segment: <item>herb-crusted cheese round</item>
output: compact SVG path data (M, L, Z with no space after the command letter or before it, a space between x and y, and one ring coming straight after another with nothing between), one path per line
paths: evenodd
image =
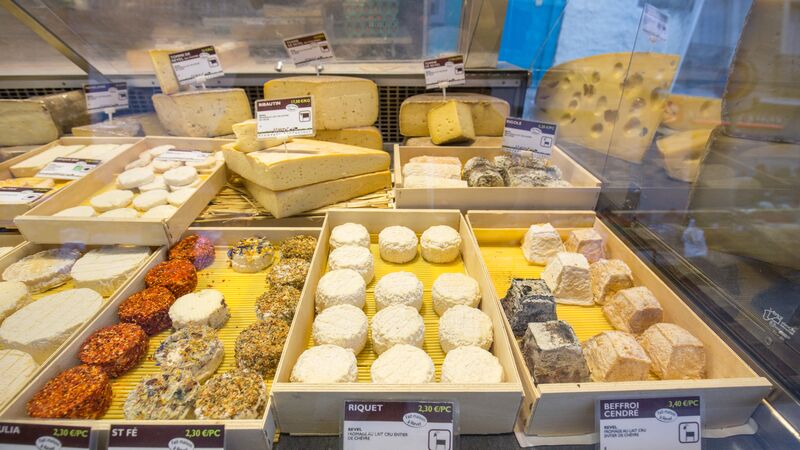
M129 394L124 404L123 409L125 419L132 420L183 420L188 418L193 411L199 388L201 383L189 372L175 369L151 375L143 379Z
M374 351L379 354L383 353L393 346L400 344L407 344L422 348L425 328L423 319L414 307L403 305L394 305L383 309L374 315L372 322L372 342Z
M154 355L157 364L164 370L180 369L189 373L196 379L201 382L207 379L214 373L221 363L224 355L224 347L215 330L206 326L191 325L175 332L160 344Z
M373 383L390 384L421 384L434 382L435 372L435 366L429 355L419 348L411 345L400 344L394 346L379 356L373 363L370 370Z
M316 345L331 344L352 350L356 354L360 353L367 341L368 321L366 314L359 308L348 304L342 304L329 307L315 317L312 328L312 335Z
M333 345L327 344L313 347L304 351L299 357L292 370L290 378L290 382L309 383L343 383L356 382L358 377L357 359L352 351Z
M256 373L236 369L213 377L200 387L197 398L195 412L196 417L201 420L258 419L264 411L268 398L267 387L262 378Z

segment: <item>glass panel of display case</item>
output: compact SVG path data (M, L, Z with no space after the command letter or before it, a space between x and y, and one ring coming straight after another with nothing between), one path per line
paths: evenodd
M2 76L33 76L46 75L56 72L66 76L81 75L85 73L40 38L30 29L4 9L0 8L0 29L3 33L0 37L0 52L3 56L2 67Z

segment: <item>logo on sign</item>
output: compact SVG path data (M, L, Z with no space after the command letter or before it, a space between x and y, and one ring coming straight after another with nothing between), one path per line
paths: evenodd
M655 412L655 418L661 422L668 423L673 422L677 418L678 414L674 410L667 408L661 408Z
M61 450L62 446L61 442L57 439L53 437L49 436L43 436L38 438L35 442L35 446L37 450Z
M192 441L184 438L175 438L169 441L168 446L169 450L193 450L195 447Z
M403 416L403 422L407 425L411 427L417 428L424 427L428 422L425 416L414 412L410 412Z

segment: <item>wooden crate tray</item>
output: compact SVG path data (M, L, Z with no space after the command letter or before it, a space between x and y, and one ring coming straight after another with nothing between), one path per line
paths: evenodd
M403 210L335 210L328 213L307 281L307 287L303 294L276 376L272 392L281 431L296 434L339 434L339 418L344 400L455 400L459 403L462 433L479 434L511 432L521 398L521 388L511 352L510 344L503 330L503 320L494 296L488 294L492 284L481 270L477 248L459 211ZM424 349L435 362L437 382L444 354L439 345L438 332L438 318L431 305L431 285L438 275L445 272L465 272L477 280L484 295L480 307L492 320L494 331L493 354L498 357L505 371L505 382L497 384L466 385L437 383L409 385L371 384L370 379L370 366L376 357L370 341L358 357L358 383L328 384L289 383L291 371L301 353L312 345L311 328L314 317L316 285L326 270L329 247L328 241L333 227L346 222L360 223L368 229L372 236L371 250L374 256L375 278L367 287L367 303L364 311L370 318L375 314L374 287L377 280L388 273L401 270L414 272L424 285L424 302L421 312L425 325ZM377 243L377 234L384 228L392 225L407 226L419 234L432 225L448 225L458 230L462 237L461 257L457 261L446 264L432 264L424 261L419 254L412 262L404 264L387 263L380 258Z
M215 243L215 261L211 266L199 272L197 289L216 289L223 293L231 315L230 319L217 333L225 348L223 361L215 373L223 373L236 367L234 348L236 339L242 330L258 320L255 313L255 300L267 289L266 270L256 273L237 273L229 267L227 252L230 245L243 238L257 235L265 237L276 243L288 237L300 234L318 236L320 228L194 228L188 230L184 235L195 234L206 236ZM275 431L272 404L268 402L263 417L253 420L226 420L208 421L196 420L174 421L132 421L124 419L122 407L128 395L144 376L159 372L153 356L158 346L172 333L172 329L150 336L147 356L138 366L112 381L113 398L110 408L100 420L66 421L79 425L92 427L93 432L106 436L110 424L149 424L160 423L205 424L219 423L226 425L226 446L233 448L266 449L267 441L272 442ZM96 320L92 321L69 345L62 348L53 362L45 368L0 416L4 420L28 422L25 406L28 399L53 377L62 371L80 363L77 354L81 344L91 333L103 327L118 323L117 306L131 295L143 289L146 271L142 271ZM167 247L162 247L157 253L148 268L165 259L167 254ZM267 380L268 388L272 380Z
M631 269L636 285L650 288L664 309L664 322L672 322L684 327L704 343L707 353L708 378L700 380L661 380L652 374L649 381L535 384L527 368L519 345L512 345L525 392L525 400L520 416L520 427L526 434L542 436L571 436L595 433L595 403L598 399L630 395L653 396L702 395L705 409L704 426L708 428L726 428L744 424L771 388L769 381L759 376L639 258L590 211L469 211L467 218L483 257L482 261L494 285L492 292L496 299L504 297L512 277L538 278L544 267L528 263L521 254L520 243L528 227L533 224L549 222L559 231L563 241L574 228L593 228L604 238L607 257L624 261ZM582 342L603 331L613 329L598 306L589 307L557 305L557 316L571 324ZM504 321L508 336L517 344L508 322Z
M408 188L403 185L402 167L412 158L418 156L457 156L463 164L473 157L480 156L491 159L504 153L501 147L465 147L443 146L434 148L428 147L417 147L394 145L394 156L395 202L397 208L446 208L459 209L463 212L474 209L547 209L586 210L595 209L602 182L556 146L552 149L551 162L562 170L563 179L571 183L573 187L462 187L440 188Z
M168 245L176 242L197 216L226 183L226 165L220 164L211 174L199 174L203 181L189 200L185 203L168 219L124 218L84 218L54 217L53 214L70 207L88 204L89 199L100 193L114 188L117 175L124 171L125 166L136 159L140 153L156 146L170 144L179 148L209 151L219 151L222 145L232 140L220 139L161 137L147 137L138 141L135 145L79 180L53 194L53 201L41 203L14 221L28 241L43 243L62 243L71 242L95 245L113 244L122 242L139 245Z

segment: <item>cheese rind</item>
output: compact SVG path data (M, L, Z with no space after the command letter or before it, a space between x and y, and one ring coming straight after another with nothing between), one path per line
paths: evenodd
M469 141L475 138L475 133L470 109L468 105L454 101L450 101L444 104L434 107L428 111L428 126L431 139L434 144L441 145Z
M557 303L589 306L594 303L591 285L589 265L585 257L581 254L577 253L559 252L547 265L542 273L541 277L553 293Z
M640 334L652 325L661 321L663 317L663 309L651 291L647 287L640 286L621 290L612 296L603 306L603 313L610 324L619 330L635 334Z
M146 247L125 247L109 246L92 250L79 259L73 266L70 273L73 279L75 288L89 288L107 297L113 294L141 264L150 254L150 250Z
M199 91L181 92L170 95L158 94L151 97L159 119L169 133L178 136L203 137L213 137L231 134L233 125L252 118L249 100L243 89L210 89Z
M178 51L173 49L154 49L148 51L155 73L162 91L165 94L172 94L180 91L180 85L172 67L169 56L170 53L174 53Z
M33 177L42 169L55 159L61 157L67 157L83 148L83 145L57 145L22 161L10 167L11 172L16 178L25 177Z
M30 294L27 287L23 282L11 281L9 282L0 282L0 322L14 312L32 301Z
M373 81L361 78L338 76L296 76L270 80L264 84L264 99L276 99L312 95L312 101L314 126L315 130L339 130L347 128L370 126L377 121L379 100L377 86Z
M686 330L677 325L669 323L656 323L643 332L638 341L652 360L654 372L662 379L701 379L705 377L706 371L706 353L702 342Z
M651 361L642 347L636 340L634 336L622 331L606 331L591 338L583 344L583 349L591 374L592 380L599 382L639 381L646 380L650 369Z
M339 130L317 130L314 137L315 140L331 142L379 150L383 150L383 140L380 131L374 126L347 128Z
M59 138L59 130L49 112L41 102L30 100L0 100L0 127L3 131L0 135L0 146L13 146L45 144Z
M429 136L428 110L452 100L468 105L470 109L474 126L474 132L476 136L502 136L505 125L505 119L509 116L510 108L507 101L497 98L480 94L462 93L450 93L445 100L439 93L428 93L410 97L403 101L400 108L399 119L400 133L406 137L423 136Z
M224 146L223 150L226 163L230 169L252 183L273 191L282 191L312 184L365 174L388 170L390 162L389 154L383 151L375 150L335 143L329 143L305 139L295 139L283 146L247 154L235 150L229 146Z

